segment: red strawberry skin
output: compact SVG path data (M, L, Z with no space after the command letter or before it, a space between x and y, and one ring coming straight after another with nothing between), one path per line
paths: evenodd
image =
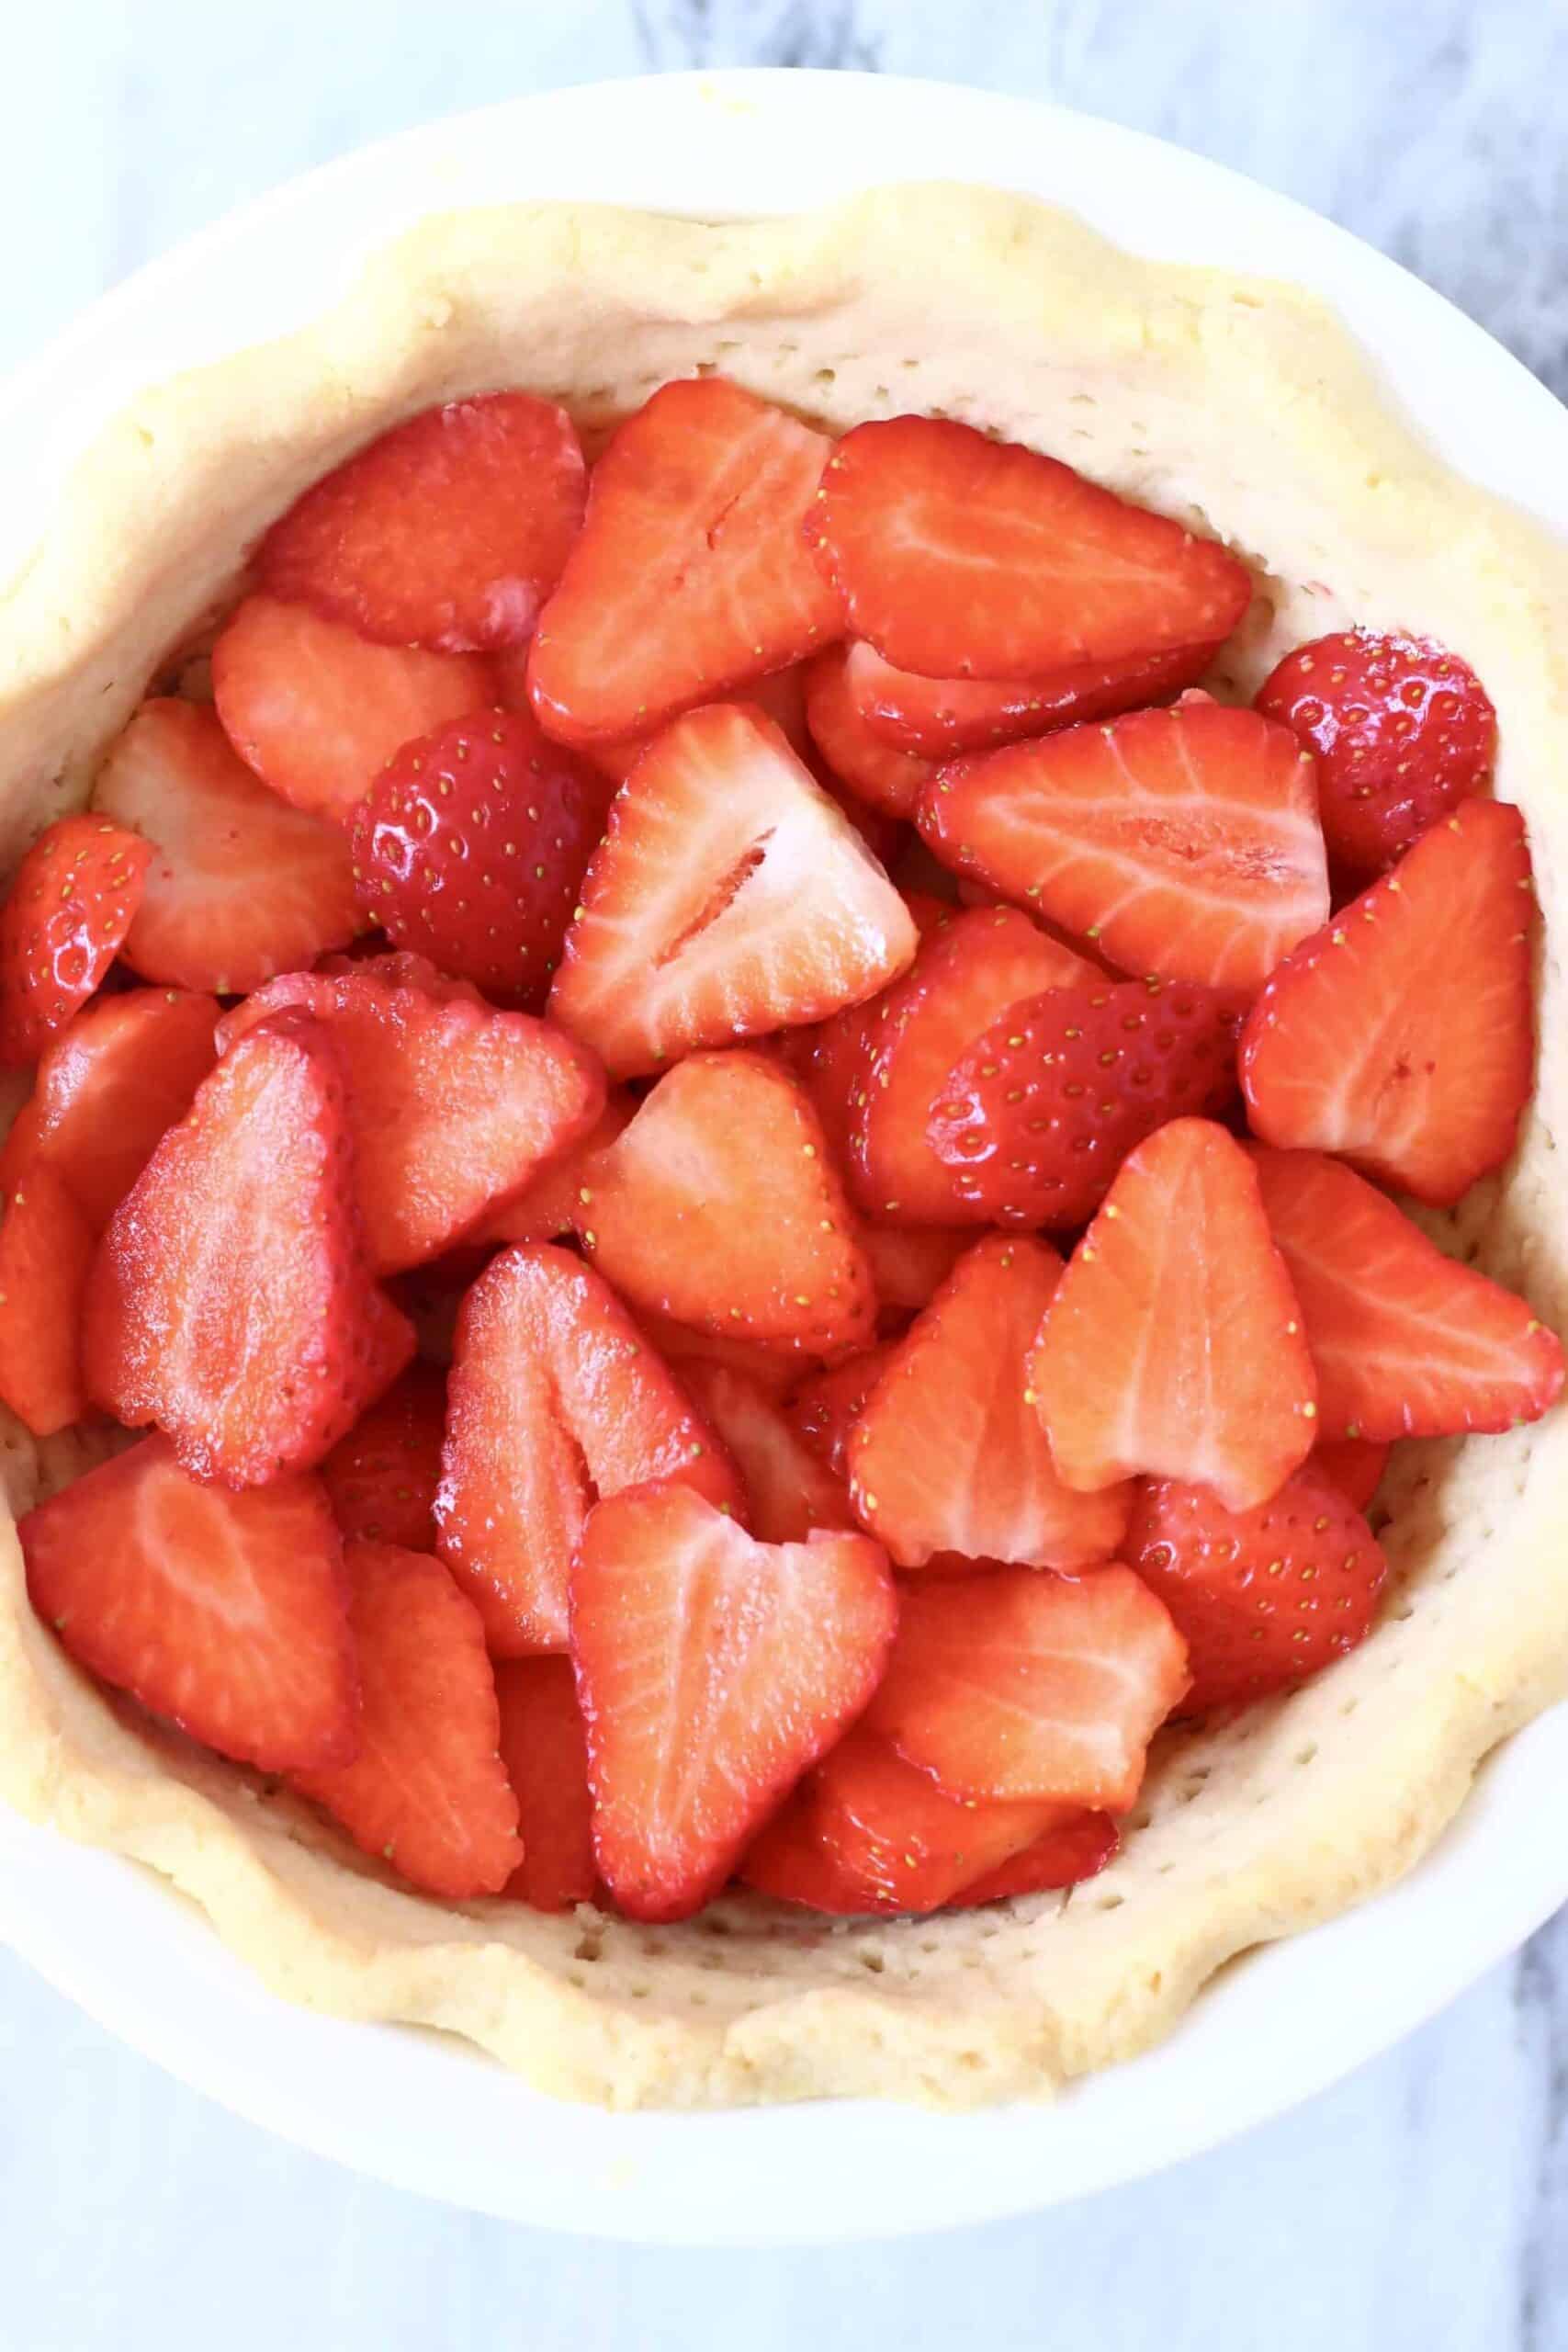
M544 1001L591 853L603 832L613 788L583 763L550 741L525 712L491 711L453 721L398 751L351 815L348 826L362 911L402 947L431 956L442 971L474 982L496 1003L537 1008Z
M830 448L826 438L739 387L716 378L668 383L619 428L593 470L585 524L538 626L528 670L533 706L547 732L573 746L638 736L672 715L794 662L842 632L839 604L801 543L801 525Z
M1383 1556L1366 1522L1321 1468L1308 1463L1271 1499L1247 1512L1229 1513L1210 1491L1168 1481L1151 1482L1142 1492L1128 1537L1128 1557L1169 1611L1188 1645L1193 1680L1181 1709L1185 1714L1258 1697L1298 1682L1355 1646L1370 1632L1387 1570Z
M133 833L102 817L78 813L51 824L22 859L0 909L0 1067L20 1067L35 1061L51 1038L98 988L122 944L141 900L151 852Z
M927 1130L932 1150L950 1170L958 1197L997 1224L1068 1227L1083 1223L1099 1204L1127 1153L1170 1118L1188 1114L1213 1117L1226 1110L1237 1092L1236 1049L1243 1009L1232 995L1199 985L1148 981L1091 983L1053 990L1009 1008L955 1064L935 1104Z
M1158 703L1198 683L1219 648L1201 643L1118 662L1077 664L1035 679L1003 682L961 678L937 680L897 669L865 643L848 649L847 683L864 724L895 750L927 762L939 762Z
M1365 1514L1373 1500L1383 1476L1391 1451L1390 1443L1351 1438L1337 1440L1325 1437L1315 1446L1309 1461L1328 1478L1355 1510Z
M420 1363L411 1365L324 1458L319 1470L344 1538L377 1541L423 1553L435 1551L434 1502L440 1477L445 1419L445 1381L434 1367Z
M516 1800L499 1752L501 1723L493 1679L477 1614L437 1559L393 1545L356 1540L344 1549L351 1625L359 1663L362 1692L357 1751L348 1763L292 1773L294 1787L325 1807L365 1851L384 1860L412 1886L452 1902L500 1892L523 1860Z
M541 1912L558 1913L594 1899L599 1888L592 1834L592 1801L588 1784L586 1738L570 1659L564 1657L543 1657L502 1662L494 1668L501 1723L501 1753L516 1797L525 1857L502 1892Z
M96 1236L78 1204L52 1167L36 1163L15 1173L0 1222L0 1398L37 1437L46 1437L81 1419L87 1407L81 1359L81 1319Z
M759 1544L690 1488L667 1482L628 1490L599 1504L588 1521L572 1572L571 1645L588 1734L597 1864L618 1906L631 1917L658 1921L688 1917L724 1883L766 1816L863 1708L885 1665L897 1608L882 1551L863 1536L835 1532L782 1547Z
M1103 1811L1075 1809L1043 1831L1026 1849L965 1885L951 1907L971 1907L1074 1885L1099 1873L1115 1858L1121 1840L1114 1818Z
M256 570L266 591L284 600L302 600L328 618L390 646L420 645L450 653L485 651L526 641L559 575L581 524L586 497L586 466L574 427L564 410L525 392L509 390L453 401L423 412L382 435L310 487L268 531L256 554Z
M358 1691L340 1542L324 1492L314 1477L292 1475L240 1493L196 1481L179 1467L167 1439L154 1435L93 1470L21 1520L19 1531L32 1606L78 1662L211 1748L268 1772L344 1763L357 1745Z
M1368 879L1393 865L1440 816L1485 785L1491 775L1496 734L1495 710L1478 678L1464 662L1429 640L1358 630L1328 636L1298 648L1280 662L1257 694L1255 707L1288 727L1317 758L1320 816L1331 858L1344 872Z
M348 1125L341 1078L326 1034L298 1014L269 1024L243 1040L203 1084L184 1121L166 1134L104 1233L88 1281L83 1355L91 1396L127 1426L160 1425L192 1474L247 1487L317 1463L411 1358L413 1330L369 1280L354 1200Z
M849 1442L854 1425L896 1351L896 1343L886 1342L862 1351L809 1378L797 1387L786 1405L790 1419L807 1445L835 1473L847 1481L849 1471Z
M1434 1205L1450 1205L1511 1153L1531 1086L1534 1063L1532 947L1537 914L1523 818L1512 805L1470 798L1427 832L1395 867L1299 946L1274 973L1251 1010L1243 1034L1240 1066L1251 1127L1267 1144L1340 1154L1369 1175Z
M95 808L143 838L151 852L143 892L124 940L124 960L145 979L205 991L239 993L348 944L360 925L350 854L339 828L287 803L263 785L232 749L211 708L164 696L143 703L111 749L94 787Z
M1251 602L1247 569L1222 547L1100 489L1056 460L951 421L908 415L858 425L837 445L807 522L807 536L841 599L852 635L869 640L889 662L929 678L1030 679L1071 665L1118 662L1224 640Z

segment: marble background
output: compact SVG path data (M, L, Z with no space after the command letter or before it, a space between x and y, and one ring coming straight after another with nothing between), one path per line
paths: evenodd
M239 2124L107 2039L13 1959L0 1954L0 2344L6 2352L117 2352L129 2346L387 2352L480 2344L577 2352L942 2346L980 2335L990 2348L1188 2352L1266 2342L1280 2352L1568 2352L1568 1916L1407 2043L1293 2116L1162 2178L1037 2219L909 2244L809 2254L685 2255L579 2244L451 2212L353 2177ZM0 368L23 356L96 292L234 203L378 135L510 94L629 72L748 62L916 74L1047 96L1182 141L1299 197L1373 241L1454 298L1568 395L1568 143L1562 139L1568 13L1554 0L251 0L231 10L174 0L57 0L48 8L8 0L0 59Z

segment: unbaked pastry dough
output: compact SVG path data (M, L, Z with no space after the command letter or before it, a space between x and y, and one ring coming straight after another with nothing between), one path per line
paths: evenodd
M51 534L0 603L0 862L88 791L96 760L168 653L231 594L249 546L300 490L383 426L434 401L500 385L528 385L602 424L672 376L716 369L830 427L909 409L944 413L1034 446L1224 538L1254 565L1260 597L1220 686L1247 692L1284 648L1348 621L1430 631L1474 664L1501 713L1499 790L1527 810L1545 916L1540 1089L1514 1165L1447 1221L1451 1243L1568 1329L1568 1191L1555 1141L1568 1107L1568 1017L1561 955L1568 926L1568 557L1534 526L1444 469L1387 404L1365 362L1322 308L1282 286L1134 260L1066 216L997 193L928 186L881 191L820 216L712 226L603 209L534 206L434 218L379 258L344 304L310 329L152 391L106 433L72 480ZM1568 1688L1568 1415L1481 1442L1404 1447L1391 1483L1393 1594L1373 1638L1298 1694L1164 1744L1122 1858L1077 1892L913 1923L825 1924L747 1897L658 1932L588 1912L554 1919L498 1901L450 1908L397 1889L311 1815L99 1695L30 1616L10 1529L0 1549L0 1793L28 1815L165 1872L280 1994L347 2017L415 2020L462 2033L546 2090L619 2106L728 2104L854 2093L953 2105L1035 2094L1153 2042L1233 1953L1334 1914L1402 1872L1436 1838L1493 1744ZM14 1507L80 1468L88 1449L70 1438L37 1449L13 1428L0 1456Z

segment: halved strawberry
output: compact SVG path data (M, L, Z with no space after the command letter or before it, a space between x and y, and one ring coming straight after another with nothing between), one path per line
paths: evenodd
M604 838L592 858L548 1004L552 1016L595 1048L615 1077L649 1073L681 1053L817 1021L874 995L913 958L915 929L901 899L829 797L815 783L777 729L752 707L717 704L676 721L657 740L615 802Z
M423 645L447 652L482 651L527 640L582 523L587 473L576 431L564 409L521 390L503 390L442 403L386 430L305 492L266 533L254 558L261 583L273 596L307 603L321 614L387 645Z
M1115 1819L1107 1812L1076 1807L1041 1832L1029 1847L964 1885L949 1908L967 1908L1020 1896L1064 1888L1098 1874L1114 1859L1121 1842Z
M604 830L612 791L605 780L545 736L529 712L491 710L455 720L402 746L376 778L348 819L356 884L363 912L401 945L430 955L445 973L470 979L499 1003L534 1006L543 1001L591 854Z
M668 383L618 429L594 468L584 526L539 624L529 666L530 690L541 723L564 742L613 741L645 732L663 718L794 662L841 632L840 605L804 547L800 528L831 446L827 438L733 383L713 378Z
M658 1082L621 1136L586 1170L573 1219L583 1247L630 1303L701 1329L822 1354L869 1340L875 1309L870 1272L818 1121L803 1089L778 1062L755 1052L693 1054Z
M210 707L168 697L144 702L112 747L94 787L94 807L144 839L151 852L143 895L124 940L124 960L147 979L220 993L243 992L350 942L360 924L350 853L339 829L278 798L235 753Z
M784 1032L776 1043L785 1061L807 1089L840 1165L846 1160L853 1110L868 1079L872 1054L883 1015L880 997L848 1008L815 1025ZM919 941L923 942L953 920L955 908L919 890L901 893Z
M475 657L378 644L302 605L256 593L244 598L224 627L211 650L212 681L218 717L235 751L272 790L299 808L343 820L400 746L455 718L490 706L494 696L487 665Z
M1060 1476L1070 1487L1093 1490L1138 1474L1171 1476L1213 1487L1231 1510L1248 1510L1272 1495L1305 1456L1318 1432L1315 1378L1296 1297L1265 1218L1258 1179L1246 1152L1223 1128L1202 1120L1180 1118L1135 1148L1123 1164L1048 1305L1030 1365L1030 1384Z
M517 1802L524 1860L502 1891L538 1910L556 1914L593 1899L599 1884L592 1837L592 1801L588 1784L586 1737L570 1661L567 1657L541 1657L501 1662L493 1670L501 1721L500 1748Z
M321 956L312 967L316 976L333 978L364 977L389 987L414 989L438 1002L457 1001L488 1008L485 998L472 982L444 973L427 956L411 950L387 948L378 933L367 933L348 950Z
M898 1633L865 1723L958 1798L1043 1800L1121 1811L1133 1804L1142 1781L1148 1742L1189 1687L1186 1646L1162 1601L1126 1566L1112 1564L1077 1580L1016 1566L957 1582L926 1578L904 1589Z
M898 667L932 678L1025 679L1080 662L1110 662L1224 640L1245 615L1253 588L1246 568L1219 543L1197 537L1175 521L1124 502L1058 461L953 421L907 415L860 424L837 444L807 523L807 534L843 603L850 628Z
M464 1238L469 1246L549 1241L570 1234L591 1165L624 1132L639 1107L637 1097L619 1087L610 1089L598 1121L576 1143L549 1159L524 1189L484 1217Z
M943 767L922 799L918 817L923 837L946 865L1038 910L1096 944L1122 970L1243 990L1257 989L1281 957L1325 920L1330 899L1312 761L1285 729L1192 691L1167 710L1135 712L1114 721L1078 727Z
M323 1459L319 1470L344 1537L367 1539L423 1552L435 1551L434 1502L440 1477L445 1419L446 1383L437 1368L418 1363L410 1366Z
M493 1652L513 1657L566 1646L568 1572L588 1513L596 1499L651 1478L681 1478L726 1510L743 1509L741 1490L728 1456L603 1280L567 1251L544 1246L503 1251L473 1286L461 1309L448 1387L446 1432L435 1511L441 1555L479 1612Z
M597 1864L618 1906L633 1917L660 1921L687 1917L722 1884L766 1816L863 1708L882 1670L895 1628L897 1601L882 1550L862 1535L819 1532L805 1544L761 1544L687 1487L662 1481L602 1501L587 1520L571 1577L571 1643L588 1736Z
M50 826L22 858L0 909L0 1068L29 1065L96 989L120 950L142 896L151 851L135 834L100 816L83 813L62 818Z
M501 1724L493 1678L477 1613L434 1556L388 1544L359 1540L344 1545L350 1619L361 1682L358 1750L348 1763L292 1772L293 1786L326 1808L364 1850L386 1861L411 1885L456 1902L499 1892L523 1860L517 1803L499 1751Z
M957 1060L937 1099L927 1129L929 1145L950 1170L956 1196L997 1224L1064 1228L1082 1224L1098 1205L1128 1152L1169 1118L1185 1114L1217 1115L1237 1093L1236 1048L1244 1007L1234 996L1193 983L1092 981L1050 991L1012 1005Z
M1027 1392L1029 1351L1062 1272L1062 1261L1047 1244L1020 1236L982 1240L965 1256L894 1351L852 1428L848 1451L852 1494L862 1520L898 1567L920 1569L943 1554L1075 1571L1111 1556L1125 1529L1129 1497L1125 1487L1076 1494L1057 1477L1043 1429Z
M37 1437L46 1437L81 1419L87 1406L81 1356L81 1321L88 1272L95 1247L95 1231L60 1175L50 1164L35 1161L13 1172L0 1225L0 1398Z
M738 1374L773 1398L783 1398L812 1366L815 1359L782 1342L772 1344L731 1336L726 1332L701 1330L645 1308L638 1311L637 1322L655 1351L676 1374L682 1385L692 1367L711 1365Z
M864 1078L850 1109L849 1141L851 1191L866 1213L880 1221L919 1225L986 1221L984 1206L962 1201L952 1172L928 1142L928 1127L951 1070L970 1046L1010 1007L1047 989L1075 986L1093 977L1092 967L1041 932L1015 909L961 911L921 943L911 971L876 1004Z
M1444 813L1488 782L1495 748L1496 713L1480 681L1465 662L1429 640L1352 629L1298 647L1277 665L1255 697L1256 708L1288 726L1317 757L1320 817L1330 855L1347 873L1369 878L1393 864Z
M90 1272L84 1328L84 1363L91 1396L128 1427L155 1423L170 1436L182 1464L196 1475L245 1487L318 1462L411 1358L413 1330L374 1285L367 1270L353 1193L352 1155L342 1078L325 1032L299 1014L278 1019L236 1045L197 1091L187 1116L166 1133L109 1223Z
M809 663L795 663L746 683L745 700L758 708L782 730L795 753L810 767L813 763L814 747L806 715L806 680L811 668ZM606 778L619 785L626 780L642 755L671 721L666 718L645 732L614 742L593 741L581 747L581 757ZM533 708L525 685L526 655L500 655L493 665L499 684L500 700L506 708Z
M491 1208L519 1193L555 1155L569 1149L592 1127L604 1105L603 1080L591 1057L547 1022L452 996L439 1001L423 989L385 985L369 964L333 976L297 974L279 978L226 1017L219 1035L223 1049L286 1007L299 1007L324 1025L341 1057L354 1149L355 1182L370 1257L378 1273L402 1269L438 1255Z
M879 1309L917 1309L927 1306L975 1238L972 1228L951 1227L886 1227L862 1221L857 1236L870 1269Z
M849 1475L849 1443L853 1426L896 1351L895 1342L883 1342L814 1375L795 1389L786 1407L790 1420L807 1445L846 1484Z
M1381 1192L1341 1163L1319 1153L1258 1150L1253 1156L1265 1212L1294 1290L1317 1377L1319 1422L1326 1437L1377 1441L1500 1430L1540 1417L1556 1401L1565 1385L1563 1346L1524 1300L1444 1253Z
M1244 1513L1228 1511L1209 1490L1166 1480L1148 1483L1141 1492L1127 1541L1128 1557L1168 1608L1188 1646L1193 1680L1181 1707L1184 1714L1257 1697L1297 1682L1358 1645L1371 1630L1387 1565L1364 1520L1319 1465L1308 1463L1270 1499Z
M344 1762L357 1746L357 1676L348 1623L341 1542L320 1481L298 1475L237 1493L196 1480L179 1467L168 1441L158 1435L101 1464L22 1519L18 1529L33 1608L79 1663L218 1752L271 1771Z
M1354 1510L1366 1513L1382 1481L1391 1450L1391 1444L1353 1438L1337 1439L1321 1439L1307 1461L1329 1479Z
M868 643L850 647L846 684L865 725L897 751L928 762L939 762L1161 702L1198 682L1218 650L1216 644L1199 644L1117 662L1071 665L1041 677L1000 683L973 678L934 679L893 667Z
M1241 1072L1252 1127L1268 1144L1342 1154L1366 1172L1436 1205L1452 1204L1478 1177L1507 1159L1530 1089L1533 1057L1531 955L1537 915L1523 818L1512 805L1472 798L1434 826L1393 869L1303 944L1275 973L1251 1011L1242 1040Z
M895 747L871 727L853 687L852 666L855 656L864 649L832 646L807 665L806 715L816 749L831 773L872 807L896 819L914 819L921 795L936 772L931 762Z
M846 1487L806 1442L776 1396L752 1376L717 1363L692 1361L681 1366L680 1382L737 1464L749 1503L747 1523L759 1541L770 1544L805 1541L814 1529L854 1529L856 1522Z
M144 988L107 996L87 1005L60 1032L39 1063L35 1089L0 1149L0 1190L11 1191L26 1167L45 1162L65 1185L94 1232L101 1231L166 1129L183 1117L218 1056L214 1036L220 1009L212 996Z

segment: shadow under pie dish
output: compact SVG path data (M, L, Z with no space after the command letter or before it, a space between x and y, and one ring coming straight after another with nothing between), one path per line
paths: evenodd
M561 400L589 425L626 412L660 383L707 366L834 431L904 408L953 415L1053 454L1240 551L1260 592L1215 684L1245 696L1291 647L1344 627L1418 630L1462 650L1498 707L1497 791L1527 813L1544 919L1538 1089L1506 1177L1482 1184L1450 1222L1456 1248L1561 1323L1562 1275L1552 1173L1555 825L1548 764L1564 695L1563 650L1551 632L1562 559L1538 534L1435 466L1402 431L1329 322L1290 294L1131 262L1062 219L1002 198L907 190L815 220L729 229L546 209L435 220L381 261L343 311L319 329L151 397L88 460L54 535L7 604L4 746L13 851L87 792L105 748L171 652L231 602L248 550L300 491L385 425L446 398L515 383ZM32 1620L14 1566L4 1648L6 1793L27 1812L165 1870L273 1983L325 2008L439 2023L468 2034L546 2088L620 2103L731 2103L838 2092L962 2101L1032 2093L1146 2044L1233 1951L1337 1910L1414 1860L1452 1810L1486 1748L1561 1690L1564 1610L1551 1417L1502 1438L1403 1449L1383 1495L1392 1586L1372 1638L1305 1690L1224 1723L1167 1735L1117 1860L1072 1896L929 1919L828 1927L745 1897L725 1898L695 1923L649 1930L595 1913L551 1920L488 1903L446 1911L385 1881L310 1813L115 1708L70 1668ZM28 1502L37 1472L18 1438L16 1500ZM62 668L55 623L73 616L75 652ZM102 561L104 513L119 518L112 562Z

